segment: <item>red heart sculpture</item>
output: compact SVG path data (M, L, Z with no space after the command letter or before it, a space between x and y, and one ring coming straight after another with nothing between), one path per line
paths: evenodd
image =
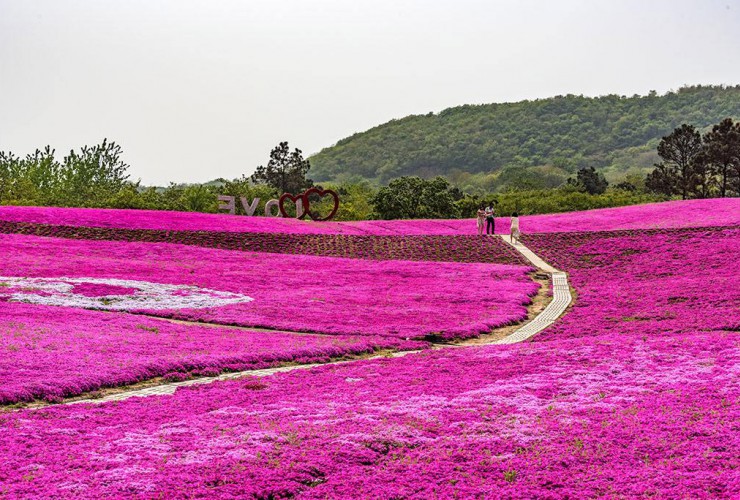
M293 195L289 193L284 193L279 199L278 203L278 207L281 215L286 218L290 217L284 208L284 204L285 200L290 200L297 204L298 199L302 201L303 208L303 212L300 217L296 217L299 219L304 219L309 213L309 205L308 198L305 193L297 195Z
M305 210L313 221L327 221L333 218L338 210L339 206L339 198L337 193L331 189L321 190L315 187L313 187L303 192ZM316 194L320 197L328 196L332 196L334 200L334 205L332 211L325 217L321 218L311 213L309 205L309 194Z

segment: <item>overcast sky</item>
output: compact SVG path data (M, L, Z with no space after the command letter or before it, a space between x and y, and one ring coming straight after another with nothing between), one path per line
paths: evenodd
M132 178L147 184L202 181L251 173L258 164L266 163L271 148L284 139L310 155L351 134L393 119L468 103L508 102L570 93L588 95L661 93L688 84L740 84L740 0L543 0L539 1L429 0L329 0L157 1L0 0L0 150L24 154L50 143L61 156L71 148L100 142L105 137L122 145Z

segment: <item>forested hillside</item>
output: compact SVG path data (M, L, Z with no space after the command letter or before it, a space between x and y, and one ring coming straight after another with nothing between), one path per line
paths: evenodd
M572 95L512 103L461 106L447 109L437 114L417 115L395 120L349 137L311 157L311 175L316 181L368 179L382 183L403 175L444 175L467 192L498 190L508 187L523 188L555 187L580 167L593 166L603 171L610 180L616 180L628 173L645 173L656 159L655 148L660 138L682 123L691 123L701 128L710 126L726 117L740 118L740 85L734 87L714 86L691 86L667 94L627 97L612 95L593 98Z

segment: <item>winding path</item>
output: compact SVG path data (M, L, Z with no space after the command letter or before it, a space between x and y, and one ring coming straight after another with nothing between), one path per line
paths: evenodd
M493 343L498 344L511 344L521 342L530 338L554 323L565 311L572 301L572 297L566 273L554 268L521 243L513 243L509 241L502 234L501 238L512 246L540 270L550 275L553 287L553 299L544 310L531 321L520 328L510 335Z
M566 273L554 268L521 243L512 243L503 235L497 235L519 252L539 270L550 275L553 286L553 299L540 314L505 338L489 343L492 344L512 344L525 341L543 330L555 322L566 310L572 301L572 297ZM216 381L233 379L248 376L267 376L277 373L307 369L326 364L343 364L355 362L357 360L348 360L317 364L307 364L221 374L215 377L207 377L159 385L135 390L123 391L100 398L71 401L64 404L89 403L98 403L123 400L133 397L142 397L173 394L180 387L210 383ZM391 357L401 357L422 351L404 351L390 354L373 356L365 359L375 359ZM467 347L464 345L436 345L437 349Z

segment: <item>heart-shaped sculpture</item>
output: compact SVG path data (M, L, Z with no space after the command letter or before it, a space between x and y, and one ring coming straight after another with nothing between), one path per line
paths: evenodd
M313 221L327 221L333 218L338 210L339 206L339 198L337 193L329 188L324 190L314 187L313 187L303 192L304 202L304 207L306 212ZM310 194L315 194L322 198L325 196L332 196L334 201L334 205L331 212L326 217L320 217L314 214L310 211L309 198Z
M285 193L278 199L278 207L281 215L286 218L290 217L290 216L285 209L284 204L285 200L289 200L296 204L296 218L302 219L309 215L309 205L308 198L305 193L297 195L293 195L289 193Z

